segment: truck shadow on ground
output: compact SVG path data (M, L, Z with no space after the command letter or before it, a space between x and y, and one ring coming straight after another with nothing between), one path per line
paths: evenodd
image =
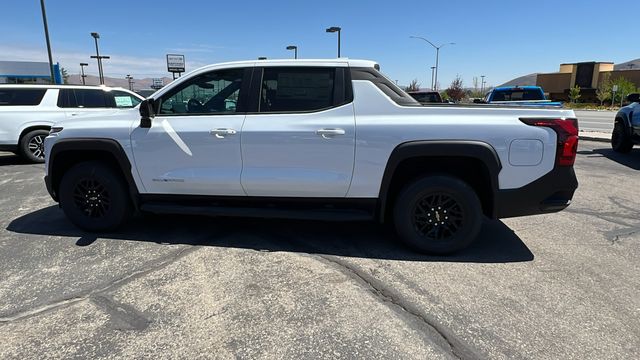
M417 253L400 243L386 227L373 222L355 222L349 223L241 218L217 218L193 216L164 216L148 215L136 217L120 231L115 233L91 234L78 229L67 220L62 211L55 205L25 215L12 221L6 229L15 233L78 238L76 246L89 246L97 241L118 240L153 242L164 245L183 244L197 246L210 246L249 249L272 252L280 251L352 257L410 261L501 263L532 261L535 257L518 236L501 221L486 220L479 237L470 247L451 256L430 256Z
M24 165L29 164L28 162L21 157L12 153L6 152L0 152L0 166L15 165Z
M622 165L630 168L634 170L640 170L640 149L638 148L633 149L631 152L626 154L618 153L609 148L601 148L599 149L595 149L591 151L579 151L578 154L585 155L598 154L603 156Z

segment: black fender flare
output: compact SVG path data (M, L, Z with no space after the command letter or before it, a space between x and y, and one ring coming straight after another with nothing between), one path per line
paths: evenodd
M395 171L401 162L408 159L416 157L436 157L441 158L445 157L469 158L481 161L487 167L490 179L490 183L493 193L491 196L495 203L495 195L499 189L498 180L498 175L502 169L502 165L498 156L494 148L490 145L484 142L467 140L428 140L424 141L412 141L403 143L397 146L392 152L385 168L379 194L378 215L378 219L383 222L390 188Z
M633 115L632 111L628 116L626 113L622 112L618 112L614 120L614 126L616 122L621 122L623 125L624 130L627 135L631 136L633 133L633 128L630 120Z
M56 191L63 174L55 167L60 154L69 151L79 152L96 151L104 152L108 153L114 157L117 165L121 171L128 186L130 197L135 208L137 209L139 204L139 193L132 175L132 168L131 163L120 143L113 139L97 138L73 138L69 139L61 139L54 144L48 156L47 175L45 182L49 193L54 200L58 201L58 195Z

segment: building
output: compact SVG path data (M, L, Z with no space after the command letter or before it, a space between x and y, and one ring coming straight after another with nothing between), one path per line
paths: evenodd
M555 100L565 101L569 100L569 89L577 85L581 88L581 100L588 102L597 102L596 91L601 82L608 77L613 80L622 77L634 83L636 87L640 87L640 69L635 69L615 70L613 62L582 62L578 63L561 64L559 72L542 74L537 75L536 85L542 87L549 98Z
M49 62L9 61L0 61L0 84L51 84L50 77ZM60 65L57 63L53 65L54 71L54 79L56 84L62 84L63 82Z

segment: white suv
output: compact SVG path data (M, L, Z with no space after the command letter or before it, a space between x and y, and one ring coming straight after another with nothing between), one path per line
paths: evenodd
M31 162L44 162L44 139L48 134L52 125L65 119L98 112L103 112L107 109L130 108L137 106L144 98L128 90L117 88L85 86L51 85L0 85L0 151L9 151L20 155Z

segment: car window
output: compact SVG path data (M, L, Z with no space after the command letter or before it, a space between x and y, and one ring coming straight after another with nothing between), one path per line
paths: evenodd
M259 112L313 111L331 107L333 103L335 68L296 68L276 67L274 68L265 68L264 70L261 88Z
M46 92L46 89L0 89L0 106L26 106L39 105L41 102Z
M163 95L160 99L160 103L159 114L189 114L193 115L212 114L228 114L237 112L240 91L245 69L239 68L210 72L196 77L179 86L175 89Z
M106 93L109 99L113 98L111 105L117 108L131 108L137 106L141 101L140 99L126 92L117 90L113 90Z
M58 106L64 108L107 108L112 106L107 103L107 99L103 90L99 89L94 90L92 89L61 89L59 93Z

